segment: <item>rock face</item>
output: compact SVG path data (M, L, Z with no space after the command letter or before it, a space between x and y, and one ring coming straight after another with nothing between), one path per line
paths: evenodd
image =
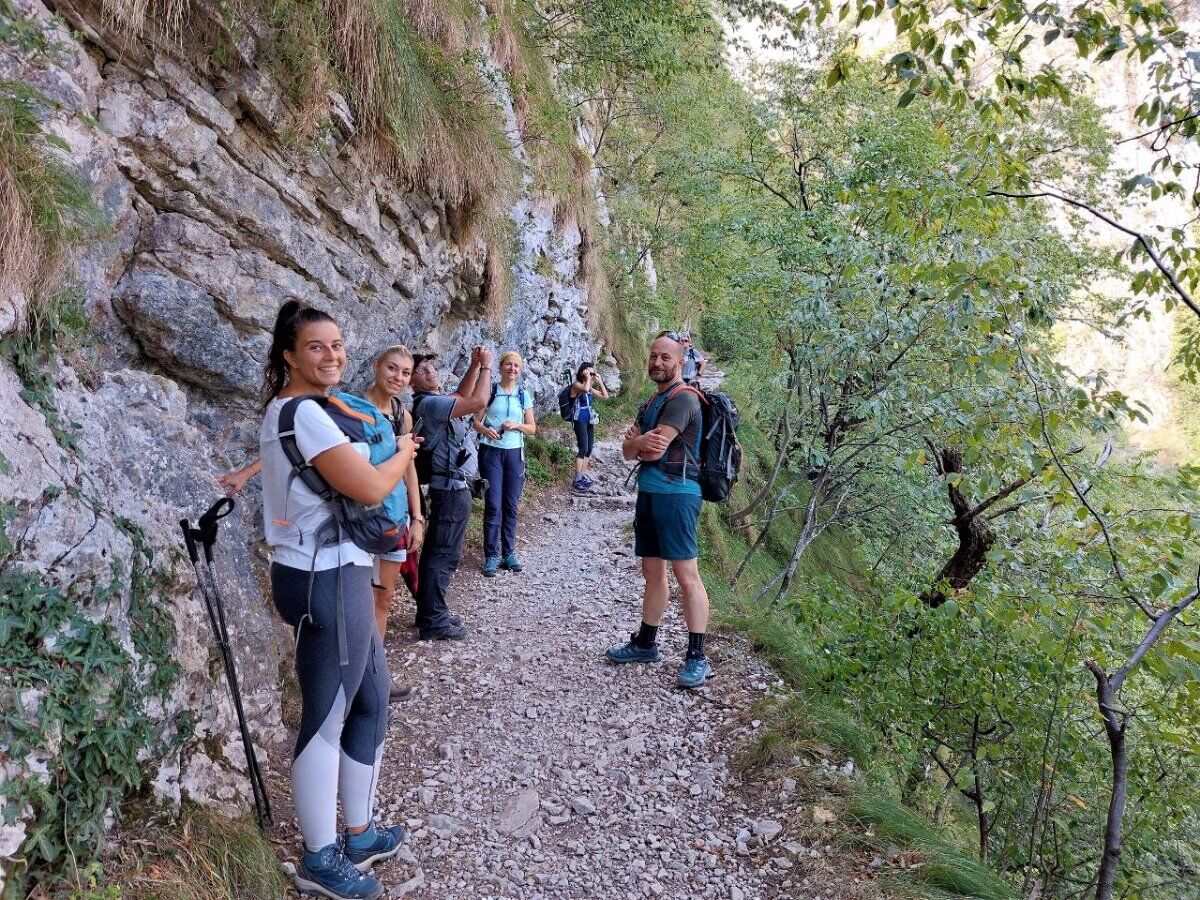
M474 342L520 351L528 361L524 386L548 409L565 368L607 356L591 329L579 226L555 221L553 199L532 194L528 177L510 212L517 238L513 297L502 322L484 323L485 247L460 243L453 217L439 198L372 173L353 148L354 120L344 100L333 94L331 128L320 149L287 149L283 92L256 63L253 35L230 32L216 0L194 0L187 14L210 29L223 29L235 59L228 69L213 70L205 47L125 33L91 0L15 0L18 15L39 21L58 49L36 56L0 42L0 78L30 83L58 105L47 127L70 147L69 159L90 184L112 227L74 261L90 329L81 348L52 359L48 393L35 406L7 356L0 359L0 520L12 549L8 560L60 587L96 617L110 619L117 636L130 634L131 585L102 607L88 605L115 571L131 572L134 534L148 545L161 578L155 602L168 609L176 631L170 652L181 669L167 700L151 713L166 723L190 710L195 735L173 751L148 750L144 765L158 795L247 809L244 760L193 575L178 546L178 520L196 515L218 496L215 476L256 453L258 383L276 309L292 297L325 308L342 324L351 359L349 386L364 386L371 353L394 342L441 353L448 367L461 372ZM222 527L218 564L246 704L257 738L265 744L281 740L279 673L289 671L289 636L269 607L257 509L252 495ZM13 331L23 298L4 297L1 338ZM4 830L3 856L12 855L23 833L21 824ZM497 101L516 125L502 79L496 79ZM206 72L187 62L203 57Z

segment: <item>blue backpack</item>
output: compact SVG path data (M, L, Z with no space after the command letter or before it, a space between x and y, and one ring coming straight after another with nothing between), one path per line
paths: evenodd
M396 451L395 441L396 433L392 419L377 409L374 404L364 398L346 392L336 391L329 398L336 404L342 404L362 422L363 437L369 448L371 465L376 466L395 455ZM402 479L381 505L395 522L405 522L408 518L408 500L406 483Z

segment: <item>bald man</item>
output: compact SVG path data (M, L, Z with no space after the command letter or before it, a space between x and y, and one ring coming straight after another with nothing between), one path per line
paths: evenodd
M637 502L635 509L635 554L641 558L644 587L641 626L627 644L608 649L607 658L616 664L657 662L660 658L656 635L669 599L668 563L681 589L683 615L689 631L688 647L683 669L677 680L678 687L689 689L701 687L712 672L703 647L709 616L709 600L698 571L697 525L702 501L698 480L702 414L700 393L683 382L681 372L686 348L678 332L662 332L650 347L647 370L657 387L655 395L639 410L637 422L627 430L621 449L626 460L639 461Z

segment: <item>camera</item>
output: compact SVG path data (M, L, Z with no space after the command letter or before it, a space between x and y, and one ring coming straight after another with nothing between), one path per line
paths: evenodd
M481 499L486 495L489 484L487 479L482 477L468 479L468 486L472 498L477 499Z

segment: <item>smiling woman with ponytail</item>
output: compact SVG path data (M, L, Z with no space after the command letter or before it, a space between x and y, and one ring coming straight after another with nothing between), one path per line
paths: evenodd
M331 514L328 505L293 474L278 437L280 412L292 397L327 394L341 379L347 362L340 328L329 314L293 301L283 305L277 317L263 379L264 417L260 433L264 527L272 551L271 580L274 605L295 633L295 664L302 697L302 713L292 770L294 805L305 845L295 878L297 890L348 900L379 897L383 889L379 880L365 873L375 861L395 857L405 836L403 827L376 827L373 807L386 728L389 678L381 640L377 634L371 585L372 556L348 540L324 537ZM380 503L406 475L413 457L413 442L408 435L398 441L395 455L373 467L365 444L352 444L319 402L303 400L295 409L294 432L297 448L334 491L362 503ZM347 828L339 841L336 818L340 799Z

